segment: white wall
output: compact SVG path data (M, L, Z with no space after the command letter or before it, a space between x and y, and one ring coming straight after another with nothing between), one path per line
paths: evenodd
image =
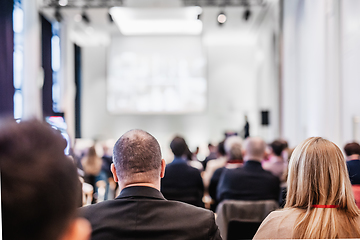
M360 129L357 123L357 132L355 132L356 129L353 123L353 118L356 116L360 116L360 102L358 98L360 87L360 28L360 1L352 0L342 1L341 9L342 19L342 30L341 34L342 38L342 77L343 81L342 90L342 101L343 109L342 120L343 126L342 130L344 143L354 140L360 142Z
M282 91L283 123L282 130L284 137L290 140L290 145L294 146L306 138L312 136L321 136L335 142L341 147L346 143L353 140L353 116L360 115L360 102L355 99L360 86L358 65L360 50L359 46L360 36L360 28L359 19L360 1L321 0L317 1L305 0L297 0L295 1L284 1L284 27L283 64L283 87Z
M262 41L258 41L258 29L253 30L255 22L245 23L241 22L241 8L229 10L229 20L223 28L219 28L216 21L216 17L219 12L219 8L210 8L204 10L202 17L205 27L203 36L205 49L207 53L208 101L207 111L203 113L184 115L110 115L106 109L106 47L82 47L83 86L82 93L82 134L84 138L118 138L126 131L133 128L141 128L153 134L159 141L163 149L164 154L167 158L167 149L172 137L176 134L183 135L191 148L200 145L205 146L210 141L222 141L224 130L230 130L240 131L244 124L244 114L248 114L252 135L260 135L270 140L278 136L278 126L276 122L278 113L278 91L276 73L273 69L274 61L274 51L271 47L272 37L271 31L262 35ZM267 130L260 127L260 112L263 108L271 111L272 123ZM263 70L263 74L259 74L259 70ZM249 23L251 27L243 26ZM260 87L259 83L266 84Z

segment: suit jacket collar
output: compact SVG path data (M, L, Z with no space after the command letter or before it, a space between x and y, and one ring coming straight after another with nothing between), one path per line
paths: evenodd
M172 163L177 164L187 164L186 160L180 157L175 157L173 161L172 162Z
M120 194L116 199L135 198L148 198L165 200L165 199L161 192L154 188L145 186L134 186L130 187L127 187L122 190Z
M260 162L255 160L249 160L245 162L244 167L248 169L262 169L262 166Z

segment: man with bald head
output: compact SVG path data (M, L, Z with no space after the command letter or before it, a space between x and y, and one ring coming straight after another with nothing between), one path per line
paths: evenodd
M262 168L261 163L265 155L266 143L260 138L251 137L245 141L244 154L244 163L243 167L234 169L227 169L223 172L218 184L217 195L217 200L220 202L224 200L269 200L271 199L279 201L280 185L279 179L267 171Z
M131 130L123 135L115 144L113 162L111 169L114 179L119 185L121 191L119 196L115 199L106 201L93 205L85 207L81 209L82 215L90 221L93 229L92 240L163 239L221 239L218 228L215 223L214 214L210 211L180 202L166 200L160 192L160 179L164 176L165 166L165 162L161 157L160 147L157 141L153 136L146 132L141 130Z

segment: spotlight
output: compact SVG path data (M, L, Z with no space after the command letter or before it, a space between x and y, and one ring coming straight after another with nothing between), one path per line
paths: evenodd
M59 5L62 6L66 6L68 4L68 0L59 0Z
M82 20L86 23L89 24L90 22L90 20L86 12L84 10L81 15L82 16Z
M220 12L217 18L217 20L219 24L220 25L224 24L227 20L227 18L225 14L226 13Z
M61 22L63 19L63 18L60 12L60 8L58 6L55 10L54 18L55 18L57 22Z
M251 16L251 12L249 8L248 8L244 11L243 18L245 21L248 21Z

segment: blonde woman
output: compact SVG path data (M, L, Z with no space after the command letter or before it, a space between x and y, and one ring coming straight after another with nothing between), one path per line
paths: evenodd
M288 238L305 239L360 238L360 212L355 203L348 174L344 157L341 151L334 143L319 137L314 137L306 140L301 144L295 148L290 160L289 167L287 201L284 209L279 211L272 212L263 222L254 237L254 239L281 239Z

